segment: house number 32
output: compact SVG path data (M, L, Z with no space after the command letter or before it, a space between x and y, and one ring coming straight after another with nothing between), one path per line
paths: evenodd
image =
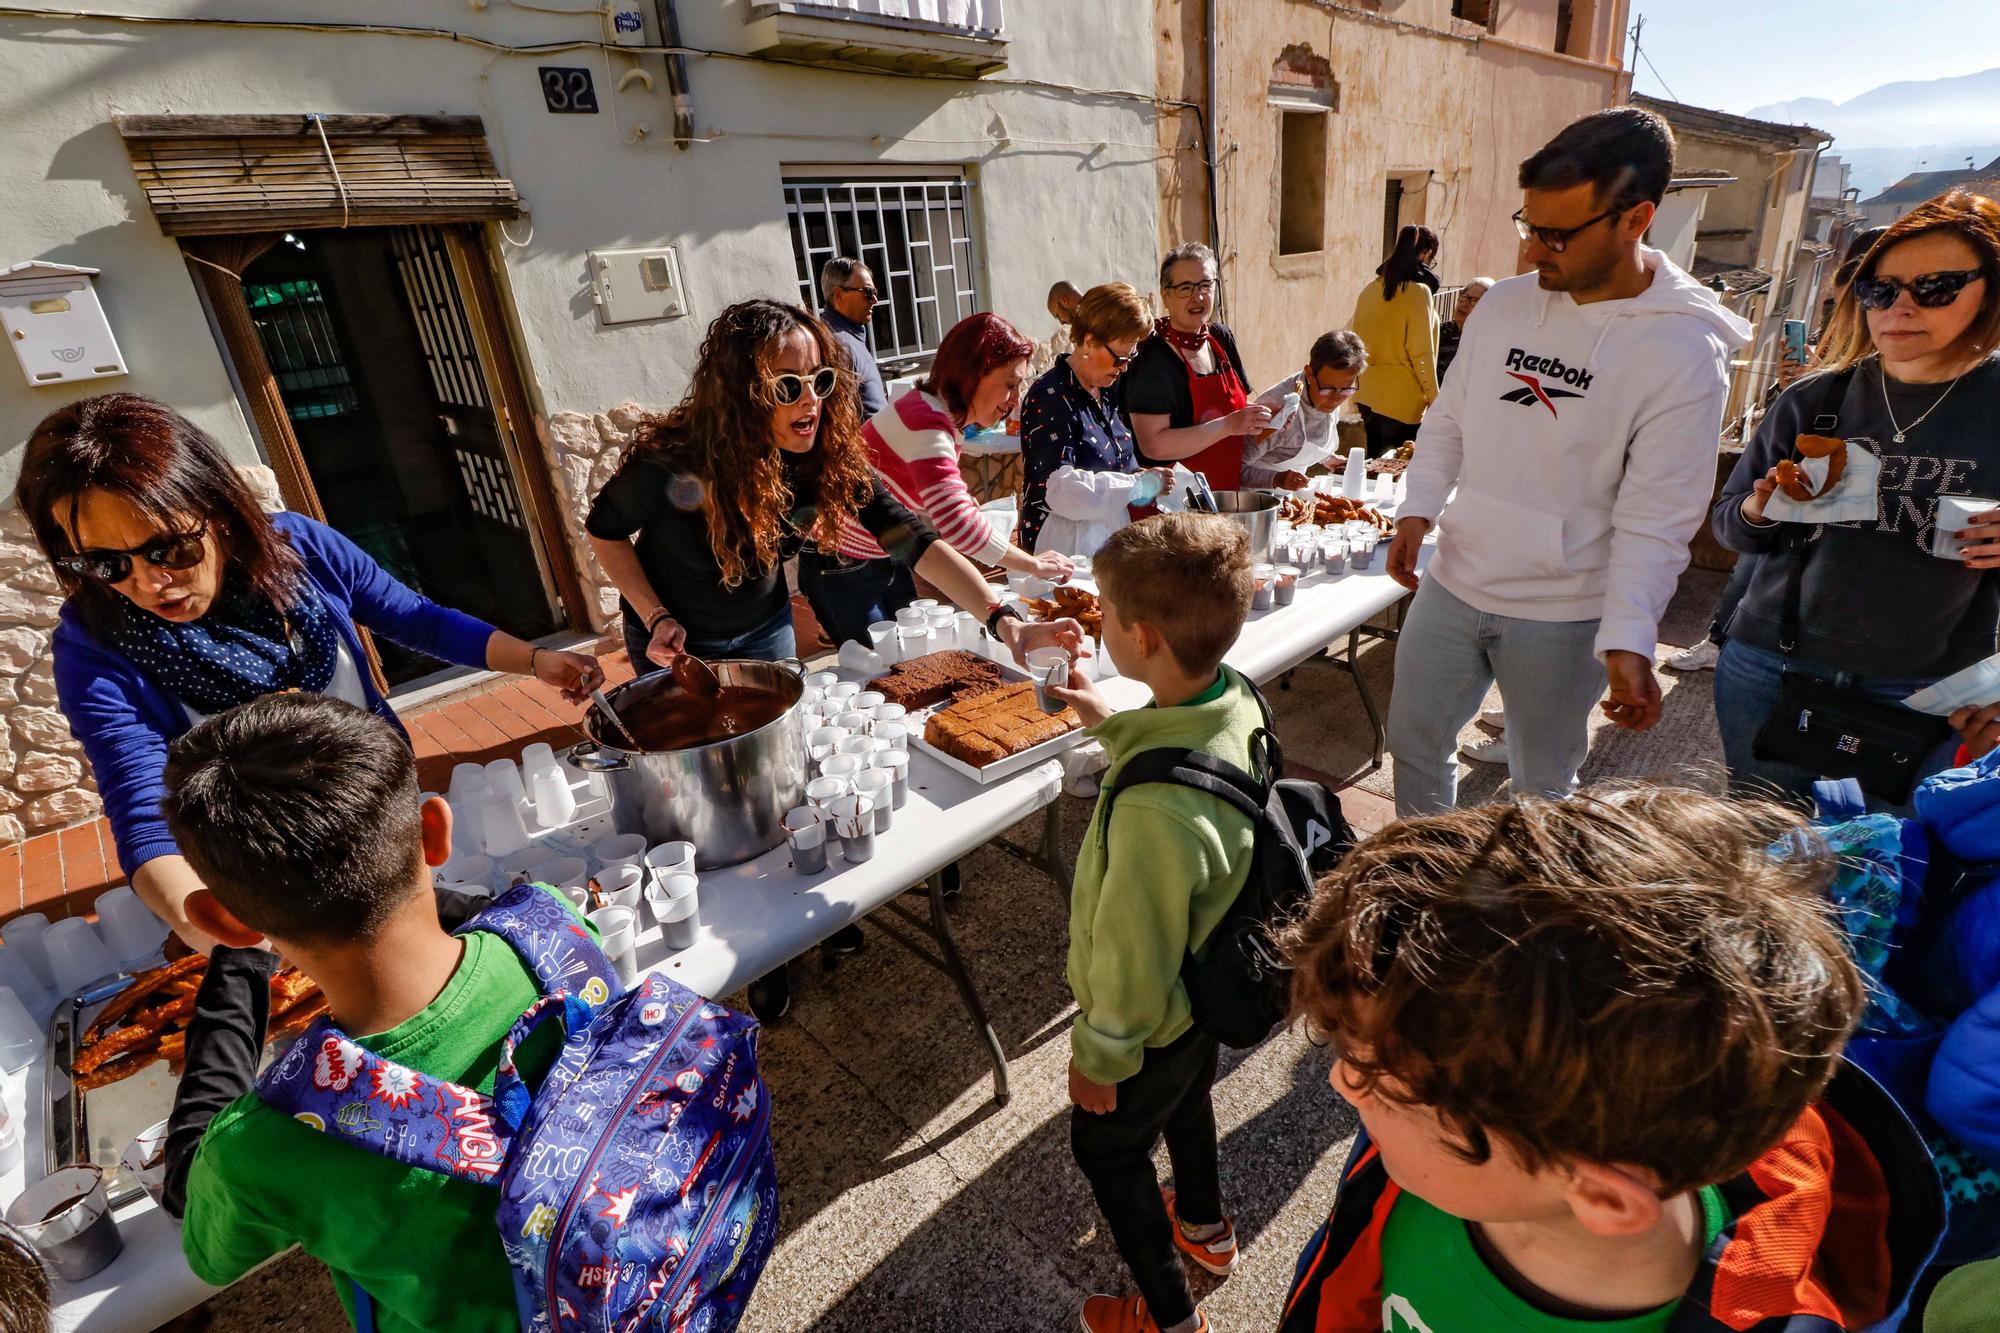
M591 71L583 67L540 67L539 72L546 105L549 112L559 114L576 113L597 114L599 109L595 94Z

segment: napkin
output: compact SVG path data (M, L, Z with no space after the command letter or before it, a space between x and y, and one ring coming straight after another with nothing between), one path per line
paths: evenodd
M1946 717L1966 706L1981 706L2000 701L2000 655L1995 655L1962 670L1908 696L1904 701L1905 706L1921 712Z
M1780 491L1774 492L1764 508L1766 520L1815 524L1870 521L1878 517L1877 489L1881 465L1878 457L1864 445L1848 441L1844 473L1832 491L1812 501L1800 502ZM1800 469L1814 490L1823 485L1831 462L1830 458L1806 458L1799 461Z

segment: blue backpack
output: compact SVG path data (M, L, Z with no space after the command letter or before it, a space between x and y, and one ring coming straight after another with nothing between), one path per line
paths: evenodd
M465 925L506 939L532 971L544 995L515 1022L504 1041L492 1097L387 1061L360 1047L322 1017L257 1082L260 1099L312 1127L403 1164L499 1188L496 1223L514 1277L521 1327L538 1333L605 1333L647 1330L724 1333L735 1329L777 1237L777 1187L770 1140L768 1092L757 1071L755 1023L655 973L624 995L609 961L569 910L545 888L522 884ZM534 1028L553 1017L563 1023L566 1041L540 1088L530 1091L514 1065L515 1048ZM373 1328L370 1302L357 1290L355 1306L361 1333Z

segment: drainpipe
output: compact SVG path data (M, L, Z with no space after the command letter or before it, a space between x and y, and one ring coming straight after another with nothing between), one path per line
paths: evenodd
M673 105L675 147L686 151L693 138L692 112L685 59L681 54L669 54L665 56L667 82ZM678 47L683 44L674 0L655 0L656 15L663 47Z
M1216 124L1218 115L1217 80L1218 61L1217 12L1220 0L1206 0L1206 55L1207 113L1202 119L1203 145L1207 170L1208 201L1210 214L1210 248L1216 253L1219 272L1223 254L1221 224L1218 201ZM1227 299L1227 287L1218 301L1218 312Z

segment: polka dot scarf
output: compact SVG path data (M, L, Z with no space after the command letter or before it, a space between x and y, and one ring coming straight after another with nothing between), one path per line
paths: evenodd
M317 589L305 581L297 604L284 612L231 577L216 604L198 621L174 624L119 597L119 620L111 635L112 646L196 713L213 714L275 692L297 689L320 694L330 685L337 665L337 631L332 614Z

